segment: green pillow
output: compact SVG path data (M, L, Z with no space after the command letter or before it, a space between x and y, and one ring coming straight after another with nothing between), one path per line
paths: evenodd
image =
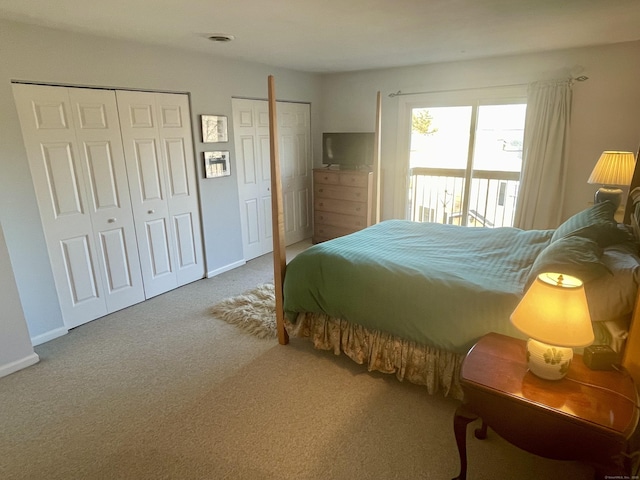
M547 272L562 273L577 277L585 283L609 273L607 266L601 261L602 251L597 242L594 240L578 236L568 236L551 243L538 255L531 268L527 282L527 288L539 274Z
M628 240L628 233L618 228L617 222L614 218L616 207L611 201L605 201L594 205L569 218L556 229L551 238L551 243L567 237L577 236L593 240L602 248L618 243L624 242Z

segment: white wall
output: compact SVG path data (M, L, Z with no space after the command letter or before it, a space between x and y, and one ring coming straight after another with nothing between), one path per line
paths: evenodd
M29 336L15 281L13 274L2 228L0 224L0 303L1 307L0 312L0 377L7 375L37 362L39 358L33 349Z
M383 203L382 218L393 218L393 208L397 145L398 97L389 98L391 92L421 92L515 84L525 84L541 79L567 77L575 67L583 67L582 74L590 78L585 82L576 82L574 87L570 161L566 194L563 212L565 218L586 207L597 187L587 184L587 179L601 152L605 150L625 150L637 152L640 141L640 41L605 46L575 49L527 55L351 73L327 75L323 77L323 102L322 131L354 130L374 130L376 91L382 92L382 133Z
M3 225L17 284L30 334L36 344L66 333L58 303L16 111L9 82L16 80L70 85L97 86L183 92L190 93L195 148L197 159L207 272L218 272L243 262L232 123L232 96L259 98L267 98L267 75L274 74L278 99L311 103L312 129L319 125L320 76L158 47L69 33L0 20L0 44L2 51L0 67L0 221ZM200 142L200 114L228 115L231 140L223 146L231 152L231 176L206 180L202 178L202 152L222 144L205 145ZM212 50L225 46L212 44Z

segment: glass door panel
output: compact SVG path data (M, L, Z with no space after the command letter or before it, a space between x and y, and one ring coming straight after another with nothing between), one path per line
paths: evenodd
M413 108L409 166L409 220L463 225L495 227L512 225L518 189L522 158L522 144L526 104L479 105Z
M465 174L469 161L469 146L472 106L458 106L452 107L416 108L412 110L412 129L410 151L410 219L414 221L425 221L441 223L459 223L461 214L465 184Z

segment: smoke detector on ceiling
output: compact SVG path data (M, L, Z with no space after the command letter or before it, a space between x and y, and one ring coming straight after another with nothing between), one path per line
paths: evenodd
M219 33L208 35L208 39L215 42L229 42L235 39L235 36L226 34Z

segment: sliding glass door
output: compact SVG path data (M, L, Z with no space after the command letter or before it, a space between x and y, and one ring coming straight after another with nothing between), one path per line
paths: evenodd
M479 100L460 105L433 104L417 102L407 106L405 112L409 117L404 124L411 132L403 138L409 139L406 193L406 218L415 221L491 227L512 226L514 217L522 160L522 149L526 104L523 99L483 101Z

